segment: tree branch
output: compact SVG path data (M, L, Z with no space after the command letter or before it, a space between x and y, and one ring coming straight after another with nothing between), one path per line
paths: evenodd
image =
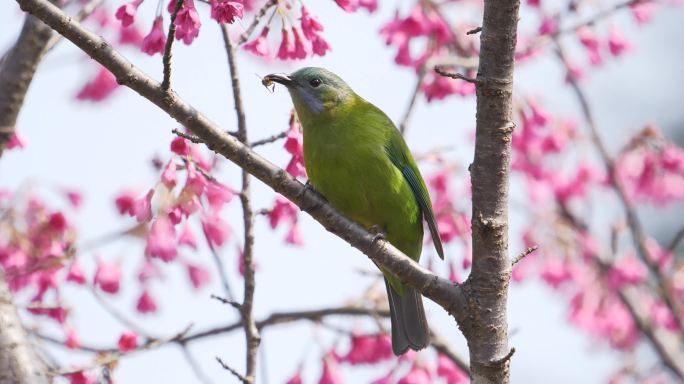
M475 154L471 167L472 193L472 231L473 257L472 271L464 287L468 300L468 312L478 320L460 326L469 343L471 376L473 383L508 383L510 361L504 358L509 353L507 327L507 299L511 268L511 263L508 256L508 184L511 150L510 144L514 125L512 118L512 100L514 59L516 42L519 0L485 0L482 26L480 56L476 87L477 104ZM503 364L490 364L500 360Z
M27 14L21 32L15 44L0 62L0 157L14 133L18 115L23 104L25 96L38 66L46 51L46 47L52 35L52 29L37 18Z
M608 179L620 202L627 218L627 222L632 235L633 243L639 257L646 265L653 276L658 287L659 295L670 310L680 330L684 330L684 320L681 315L682 309L678 303L672 295L673 290L668 280L646 245L647 237L633 203L628 196L624 186L615 171L615 162L601 138L587 98L577 79L570 75L570 70L563 49L559 42L555 40L556 48L556 53L561 63L568 73L568 81L580 105L581 110L590 132L591 139L604 164L608 175ZM684 339L684 333L680 332L680 337Z
M465 295L461 286L435 275L415 262L385 240L375 240L374 235L358 224L344 217L320 196L307 191L303 184L256 153L220 128L180 98L173 91L167 92L162 89L159 83L140 71L102 38L84 28L46 0L17 0L22 9L41 19L113 73L119 83L133 90L159 107L190 130L210 148L236 164L300 207L332 233L343 239L429 298L440 305L459 321L466 321Z
M243 240L244 280L244 291L243 302L240 309L246 340L246 364L245 383L250 384L255 382L257 358L260 341L260 336L253 317L253 306L254 294L256 286L254 264L253 260L254 232L253 226L254 222L254 215L250 199L250 174L242 169L242 189L240 195L243 217L243 224L244 236ZM237 65L235 58L235 45L231 40L227 24L222 24L221 28L231 76L234 104L238 123L237 138L244 145L249 145L245 114L241 94L241 90Z
M0 270L0 383L33 384L47 383L46 369L31 346L12 300L12 296L8 286L5 281L3 272Z

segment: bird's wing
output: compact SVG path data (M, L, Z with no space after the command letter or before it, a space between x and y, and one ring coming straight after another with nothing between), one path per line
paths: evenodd
M444 259L443 247L441 241L429 194L425 183L421 176L416 164L410 153L406 144L397 130L393 129L386 145L385 149L392 162L401 172L408 183L417 201L430 230L434 245L440 258Z

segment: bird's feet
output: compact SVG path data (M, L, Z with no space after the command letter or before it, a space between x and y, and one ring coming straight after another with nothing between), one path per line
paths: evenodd
M371 246L374 245L377 241L382 240L386 240L386 232L378 225L374 225L369 228L369 232L373 234L374 234L374 236L371 242Z
M298 197L299 201L303 201L300 207L300 210L307 211L316 207L316 204L306 204L303 200L306 193L311 193L316 195L328 203L328 200L318 191L315 188L308 179L304 185L304 188Z

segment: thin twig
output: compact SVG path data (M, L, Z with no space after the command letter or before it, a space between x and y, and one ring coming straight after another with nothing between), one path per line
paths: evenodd
M196 136L187 134L181 131L176 128L172 129L172 133L176 134L177 136L182 137L196 144L204 144L204 143L201 139Z
M409 120L412 114L416 104L416 102L421 91L424 79L426 74L426 69L424 65L418 74L415 87L412 94L406 109L403 117L399 125L399 129L402 135L405 134L406 129L408 125Z
M512 261L511 265L514 266L524 258L535 251L539 248L537 245L535 245L528 248L522 252Z
M175 22L177 15L181 8L183 4L183 0L175 0L177 1L173 12L170 18L170 23L167 36L167 40L165 46L162 62L163 62L163 80L161 86L164 91L169 91L171 84L171 69L172 47L175 36L176 29Z
M284 138L287 137L289 130L285 130L285 131L273 135L266 138L255 141L251 143L250 142L250 147L254 148L255 147L267 144L269 144Z
M438 352L447 357L456 365L466 374L469 375L470 373L470 368L467 362L455 351L451 347L444 338L432 331L430 336L431 340L430 345Z
M447 77L454 79L459 79L468 82L476 84L478 83L478 80L466 76L459 73L453 73L445 71L443 68L439 66L435 66L434 69L435 72L442 76Z
M476 34L482 31L482 27L479 26L466 32L466 35L471 35Z
M242 255L244 262L244 295L240 309L245 333L246 345L246 359L245 382L251 384L256 381L258 351L260 340L260 336L253 317L253 304L256 285L253 256L254 236L254 215L250 199L250 176L248 172L242 169L242 186L240 198L242 208L244 233ZM238 69L235 54L236 47L230 37L227 25L222 25L221 29L230 71L234 105L238 124L237 137L242 144L249 145L245 112L242 100Z
M250 384L251 382L249 379L238 372L233 368L229 366L225 363L219 357L215 357L215 358L220 365L226 370L227 370L242 382L246 384Z
M249 27L243 32L238 40L236 45L239 46L245 43L250 37L256 27L260 21L266 13L270 8L278 3L278 0L268 0L262 7L255 15L253 20Z
M681 228L676 234L673 238L669 245L667 249L671 252L674 252L677 248L684 238L684 228Z
M185 359L188 364L191 368L199 382L206 384L211 384L212 382L207 375L203 371L195 358L186 345L181 345L181 349Z
M84 20L88 17L103 4L106 0L90 0L88 3L84 4L77 14L73 17L80 22ZM56 34L50 38L45 48L45 52L52 50L56 45L62 38L62 35Z
M210 297L224 304L228 304L236 309L241 310L241 304L237 302L215 295L212 294Z

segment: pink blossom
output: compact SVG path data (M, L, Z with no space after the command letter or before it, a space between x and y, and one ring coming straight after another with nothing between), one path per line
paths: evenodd
M19 134L17 130L15 130L10 137L9 141L7 143L7 149L16 149L14 148L20 149L25 148L27 143L25 139L20 135Z
M555 258L551 258L546 260L542 268L541 274L541 278L547 282L551 286L556 289L564 283L573 279L573 272L572 265L566 261L561 261Z
M120 20L123 27L127 27L131 25L134 21L135 15L139 6L143 0L136 0L125 4L118 8L115 14L116 19Z
M130 331L122 333L118 341L118 348L121 353L125 353L136 349L138 345L138 337L137 333Z
M88 101L93 101L95 102L104 100L114 92L118 86L115 76L104 67L100 67L98 72L95 78L86 83L76 96L77 100Z
M194 0L184 0L182 6L175 19L174 24L176 27L176 39L181 40L187 45L191 44L196 37L198 36L201 23L199 16L194 4Z
M602 63L602 59L600 51L600 44L597 36L592 28L587 26L585 26L578 29L577 34L580 40L581 44L585 46L589 52L590 62L593 65L599 65Z
M284 146L288 153L294 156L303 156L303 135L300 126L293 117L291 120L290 128L288 132Z
M428 102L435 100L441 100L450 95L457 93L459 89L459 87L456 80L451 79L441 76L432 76L432 82L425 82L422 86L422 90L425 94L427 98Z
M287 60L291 58L295 49L295 43L290 37L289 31L285 28L282 28L282 39L281 44L277 53L276 57L282 60Z
M286 384L302 384L301 369L298 369L298 370L292 377L287 380Z
M82 371L68 374L64 375L69 381L70 384L94 384L98 383L98 379L97 379L96 375Z
M615 56L619 56L631 48L631 45L624 35L621 30L612 25L609 31L608 44L611 54Z
M389 335L384 333L373 335L352 335L351 342L351 347L347 354L339 358L338 362L346 362L353 365L364 364L375 364L379 362L393 358L391 339Z
M147 241L145 250L145 254L152 257L157 257L166 262L174 260L178 254L176 240L176 235L175 228L167 217L161 216L154 221L152 223L150 231L147 236Z
M211 206L212 210L217 212L221 210L224 204L230 203L234 197L238 193L229 187L217 182L211 181L207 183L205 191L205 195L210 206Z
M456 265L453 263L449 263L449 280L455 283L459 284L463 281L461 277L458 273Z
M343 379L338 369L338 366L332 354L327 354L323 359L323 368L321 376L317 384L343 384Z
M270 56L271 54L270 48L268 42L267 37L270 30L268 26L264 27L259 36L254 40L244 45L243 48L248 51L257 56L266 57Z
M538 30L540 35L552 35L558 32L558 25L559 21L557 17L553 16L545 16L542 20L541 24Z
M130 45L136 47L141 47L144 37L141 32L140 29L134 26L135 27L123 28L119 30L119 36L118 40L119 44L124 45Z
M211 6L211 17L216 20L220 23L233 23L237 19L243 19L243 4L237 1L221 0L210 0Z
M71 264L68 269L66 280L82 285L86 283L87 279L84 272L80 262L80 259L76 258Z
M322 36L323 35L319 35L314 39L312 41L312 49L314 54L319 56L323 56L327 53L325 52L331 51L331 48L329 44Z
M303 238L298 226L295 222L290 228L286 237L285 242L292 245L299 246L303 246L304 244Z
M431 384L433 381L432 374L428 368L417 362L412 365L412 366L409 372L403 377L399 380L397 384Z
M159 15L154 21L151 30L147 36L145 36L142 42L142 51L146 53L151 56L156 53L163 54L165 48L167 37L163 27L163 18ZM182 140L182 138L177 138Z
M138 281L141 283L145 283L150 279L156 277L161 277L162 274L159 268L153 263L151 259L146 258L138 273Z
M47 229L59 235L63 234L67 230L68 226L67 220L62 212L59 211L52 213L48 216L47 223Z
M454 362L443 354L439 353L438 356L437 371L437 375L445 379L447 384L465 384L469 383L469 379L468 375L463 372Z
M527 4L530 6L538 8L540 7L540 4L541 0L527 0Z
M231 227L224 221L223 221L219 215L215 213L211 215L203 215L201 219L203 231L208 242L211 246L220 246L231 237Z
M169 189L173 189L176 184L177 180L176 169L177 168L176 164L172 158L167 164L162 173L161 179L165 186Z
M275 205L268 215L271 228L274 229L282 222L286 222L293 223L297 222L298 208L295 204L280 195L276 199Z
M674 332L678 332L679 328L672 312L664 302L658 301L652 304L650 308L650 313L651 317L655 324L668 330Z
M77 349L81 346L81 342L79 337L75 330L71 327L66 327L66 335L67 335L65 343L66 346L71 349Z
M657 11L658 5L655 1L647 0L642 1L638 1L630 3L630 8L638 24L645 24L651 21L655 12Z
M135 215L134 210L135 202L136 198L134 193L130 191L126 191L121 193L116 197L115 202L116 207L120 214L128 214L132 216Z
M301 28L305 36L310 40L314 40L319 34L319 33L324 31L324 26L320 22L317 17L309 13L308 9L302 4L301 11L301 19L300 17L301 24Z
M139 299L136 306L137 311L144 314L147 313L153 313L157 311L157 305L154 299L149 293L147 289L145 289Z
M625 285L640 284L647 278L648 272L643 263L633 255L632 255L619 259L609 271L608 279L610 286L614 289L618 289Z
M112 294L116 294L119 290L122 271L120 265L117 263L109 263L98 257L97 260L97 266L94 278L94 285L99 286L102 291Z
M244 277L245 269L245 263L244 250L240 248L238 248L238 271L240 275Z
M303 158L302 156L293 156L290 161L286 167L286 171L294 177L305 177L307 176Z
M56 321L60 324L65 324L68 314L68 310L60 306L54 307L45 307L29 308L28 311L35 315L44 315L50 317Z
M312 48L312 44L302 33L297 27L293 27L292 32L293 32L295 48L290 57L294 59L303 59L313 54Z
M75 190L65 190L64 192L68 200L72 207L77 208L78 208L82 205L83 201L83 197L81 193Z
M359 6L360 7L365 8L368 12L372 13L376 11L378 7L378 0L358 0Z
M190 264L188 263L186 266L188 274L192 284L195 289L199 289L211 281L211 276L210 272L206 269L198 265Z
M132 208L130 213L135 216L138 222L147 222L152 219L151 202L152 198L154 194L154 190L150 189L145 196L139 199L135 200Z
M190 144L185 138L181 137L177 137L172 140L170 147L171 151L175 153L180 156L187 156L190 152Z
M195 166L192 162L189 162L187 168L187 173L186 184L184 188L184 192L194 195L198 196L204 193L206 187L208 182L204 176Z
M189 224L186 224L181 233L178 240L178 245L186 245L196 250L197 248L197 241L196 237Z
M335 1L340 8L347 12L354 12L358 9L359 5L359 0L335 0Z

